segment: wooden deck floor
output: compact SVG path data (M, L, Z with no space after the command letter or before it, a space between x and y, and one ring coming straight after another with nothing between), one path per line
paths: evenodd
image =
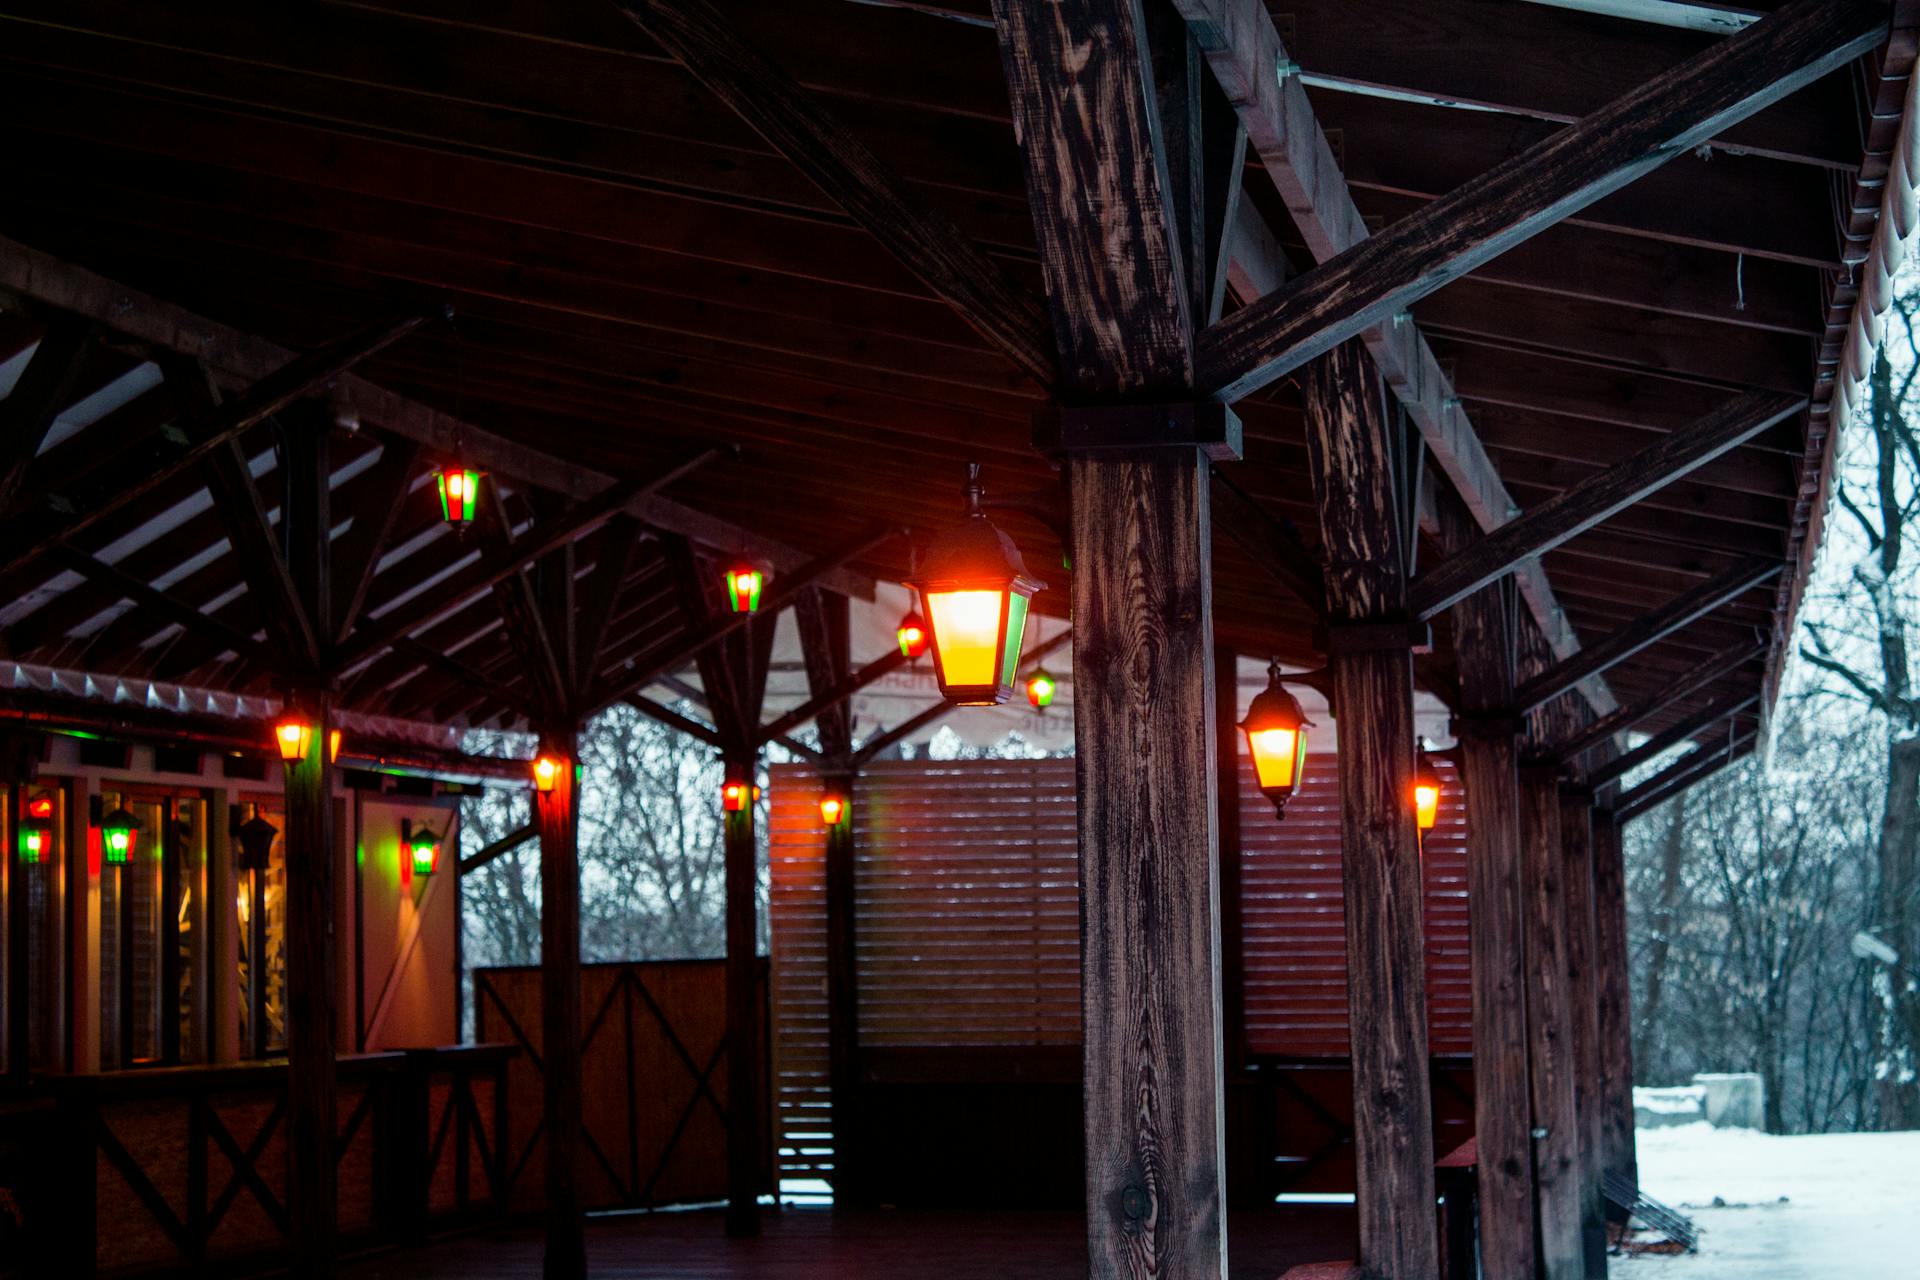
M923 1280L1077 1280L1085 1275L1081 1220L1077 1215L1040 1212L842 1212L791 1209L767 1215L764 1234L756 1240L730 1241L724 1237L720 1213L705 1211L595 1219L587 1229L591 1271L596 1280ZM519 1280L540 1275L541 1247L537 1229L519 1228L463 1236L365 1259L341 1269L342 1280ZM1235 1214L1230 1222L1231 1280L1272 1280L1292 1264L1352 1257L1353 1221L1351 1208L1311 1208Z

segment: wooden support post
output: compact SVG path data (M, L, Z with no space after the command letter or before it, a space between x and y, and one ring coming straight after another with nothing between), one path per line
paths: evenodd
M313 729L306 757L285 766L286 968L286 1036L288 1059L288 1206L293 1228L290 1242L292 1273L303 1280L315 1280L333 1275L336 1190L334 1148L336 1125L334 1010L335 967L332 916L334 873L333 772L326 745L332 722L331 694L321 691L303 695L300 705ZM255 953L249 963L260 968L263 959Z
M1190 1279L1226 1275L1222 1196L1223 1126L1216 866L1216 749L1207 464L1195 450L1137 458L1076 456L1069 461L1074 543L1074 673L1082 910L1082 1005L1090 1275Z
M825 829L824 888L826 910L827 986L829 1034L829 1076L834 1142L834 1191L836 1205L870 1204L872 1188L862 1180L858 1010L857 982L856 850L852 816ZM822 773L822 786L843 796L850 807L857 803L855 774L850 770L829 770Z
M1423 885L1417 832L1410 800L1415 748L1411 639L1407 618L1407 554L1412 531L1403 527L1405 478L1390 433L1383 383L1362 345L1343 344L1306 366L1302 380L1309 454L1326 555L1332 702L1339 721L1344 883L1353 1074L1360 1267L1364 1274L1390 1280L1413 1280L1438 1274L1423 937Z
M1603 1280L1606 1273L1606 1243L1602 1186L1602 1088L1597 995L1597 956L1591 790L1562 787L1560 829L1564 858L1564 922L1575 1104L1578 1127L1580 1207L1585 1272L1590 1280Z
M1216 795L1218 832L1220 944L1222 983L1222 1033L1225 1067L1231 1072L1245 1069L1248 1055L1245 989L1244 923L1240 806L1240 743L1238 695L1238 653L1229 646L1216 645L1214 652L1216 763Z
M577 740L572 725L550 728L543 738L542 752L561 762L552 790L534 793L534 822L540 843L541 910L542 1055L546 1154L544 1280L579 1280L587 1274L579 1173L584 1154L581 1057L582 1025L580 977L580 903L577 846L578 831Z
M288 1204L293 1226L291 1242L292 1273L303 1280L333 1275L336 1219L335 1137L336 1133L335 1024L336 946L333 915L336 854L334 834L333 773L328 741L333 722L333 693L319 671L303 664L325 655L309 649L289 655L289 666L299 672L289 701L313 726L305 756L285 768L287 910L285 927L287 1043L289 1063L289 1157ZM327 424L317 413L288 417L283 516L287 583L313 637L329 637L330 600L329 553L331 524Z
M240 994L235 978L239 970L238 872L229 816L234 793L225 786L208 791L205 882L207 891L204 913L208 934L203 946L207 975L209 1035L206 1047L209 1061L220 1065L239 1061Z
M1601 1122L1603 1174L1638 1186L1632 1099L1633 1074L1628 941L1621 828L1610 809L1602 807L1592 812L1598 1033L1601 1062Z
M67 910L66 933L69 978L67 992L66 1020L69 1030L68 1069L77 1074L97 1073L102 1068L100 1033L101 1004L100 977L101 885L90 843L97 836L89 821L90 805L96 782L82 774L69 780L67 796Z
M1584 1275L1578 1159L1578 1125L1574 1097L1574 1065L1564 927L1565 867L1560 841L1560 806L1557 777L1548 767L1524 766L1521 772L1522 867L1526 905L1526 969L1539 1259L1541 1280L1575 1280Z
M726 1226L728 1236L743 1237L759 1234L758 1196L761 1180L760 1055L757 989L757 858L754 804L751 798L737 810L724 813L727 1058L728 1195ZM735 751L725 757L726 781L744 783L751 796L757 773L757 755Z
M1467 841L1480 1258L1486 1280L1535 1280L1536 1266L1525 950L1525 920L1519 804L1517 720L1510 710L1514 679L1516 609L1511 586L1501 583L1484 589L1452 608L1451 621L1464 710L1455 730L1462 746L1461 765L1468 810Z

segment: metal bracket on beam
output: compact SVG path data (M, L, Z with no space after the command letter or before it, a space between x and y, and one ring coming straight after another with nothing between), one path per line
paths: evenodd
M1167 404L1128 404L1072 407L1046 403L1034 412L1034 447L1046 453L1071 453L1144 450L1167 448L1197 448L1213 461L1235 461L1243 457L1243 429L1239 417L1223 402L1205 401Z

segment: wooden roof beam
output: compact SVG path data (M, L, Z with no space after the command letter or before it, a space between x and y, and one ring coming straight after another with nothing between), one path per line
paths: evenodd
M540 557L599 527L639 499L705 464L719 454L717 450L704 450L648 479L623 481L533 530L510 545L498 547L450 583L442 583L412 607L399 610L369 624L343 648L337 665L344 671L392 643L399 636L416 632L446 617Z
M943 700L926 708L892 729L881 732L865 742L854 752L853 761L856 769L871 761L878 754L929 725L935 723L957 708L957 704ZM1073 632L1069 627L1023 654L1021 660L1022 667L1039 660L1058 649L1071 639Z
M1277 78L1273 69L1291 63L1272 20L1260 0L1175 0L1286 204L1316 261L1324 262L1367 239L1369 232L1298 77ZM1401 316L1362 335L1373 358L1421 434L1439 469L1451 480L1482 530L1495 528L1520 511L1475 432L1454 386L1410 316ZM1244 300L1274 295L1292 275L1273 231L1247 201L1241 200L1229 253L1234 283ZM1580 643L1558 602L1543 568L1534 560L1515 569L1521 596L1556 655L1565 660L1578 650ZM1603 682L1596 679L1583 686L1583 695L1600 715L1616 707Z
M1616 821L1624 822L1670 799L1750 753L1758 742L1758 729L1736 729L1726 744L1701 746L1660 774L1624 793L1614 807Z
M1525 561L1539 557L1807 407L1805 396L1756 392L1737 397L1683 431L1672 433L1653 445L1564 491L1486 534L1421 575L1412 590L1411 610L1418 619L1428 620Z
M1760 701L1760 692L1756 689L1719 699L1705 708L1662 730L1634 748L1611 759L1597 764L1584 774L1584 785L1594 789L1604 787L1653 760L1680 743L1693 739L1713 726L1753 708Z
M1599 674L1785 571L1784 563L1769 557L1753 557L1647 614L1522 684L1516 692L1516 711L1526 713L1567 692L1584 680Z
M211 368L240 382L257 383L295 358L294 352L131 288L21 243L0 236L0 287L57 308L89 317L105 327L156 348L203 360ZM506 438L374 384L349 372L332 379L337 390L353 403L365 420L392 434L414 441L431 454L457 456L476 468L578 499L592 498L618 482L617 477ZM641 523L792 570L808 560L807 552L655 494L645 494L630 501L625 510ZM843 568L822 581L823 586L867 601L874 597L872 578ZM0 546L30 545L35 538L13 543L0 535ZM0 574L14 566L0 562Z
M11 509L31 466L56 418L72 399L93 346L96 326L84 318L58 313L50 317L29 360L9 394L0 401L0 513Z
M1202 382L1225 400L1238 399L1273 382L1344 340L1383 323L1441 285L1716 135L1724 129L1877 45L1887 34L1890 10L1886 0L1798 0L1751 27L1690 59L1423 208L1213 325L1200 335L1198 357ZM1222 6L1231 0L1181 0L1183 9ZM1264 67L1264 84L1275 80L1271 61ZM1337 169L1323 180L1339 183Z
M1041 303L980 251L945 216L908 197L904 182L781 68L757 51L722 13L704 0L614 0L615 6L683 63L689 72L801 170L965 320L1044 387L1055 381L1053 334Z
M739 629L758 616L772 617L793 602L809 587L818 586L827 574L903 533L895 526L873 526L798 570L776 578L773 589L765 595L757 614L729 614L714 618L677 644L665 656L636 671L622 674L613 686L602 685L598 693L588 697L591 708L587 714L628 697L692 661L704 649Z
M782 714L761 728L759 739L762 746L787 734L830 709L838 706L863 689L906 664L910 660L897 648L841 679L800 705Z
M49 554L62 565L140 605L153 609L172 623L188 631L205 636L268 671L278 671L284 664L284 656L250 636L228 626L205 610L191 605L121 569L64 543L57 543L49 548Z
M1764 638L1756 638L1753 642L1736 644L1706 658L1681 674L1658 691L1597 720L1577 734L1553 745L1547 751L1562 764L1575 763L1588 752L1619 734L1627 731L1650 716L1666 709L1766 654L1768 646Z

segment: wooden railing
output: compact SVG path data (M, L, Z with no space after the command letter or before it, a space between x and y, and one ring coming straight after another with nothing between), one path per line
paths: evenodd
M286 1064L270 1062L45 1078L0 1111L0 1199L14 1220L21 1275L88 1277L270 1266L285 1257L289 1225L286 1203ZM505 1073L515 1048L484 1045L363 1055L339 1059L337 1147L338 1235L345 1246L407 1240L501 1207L503 1182L499 1136L507 1131Z

